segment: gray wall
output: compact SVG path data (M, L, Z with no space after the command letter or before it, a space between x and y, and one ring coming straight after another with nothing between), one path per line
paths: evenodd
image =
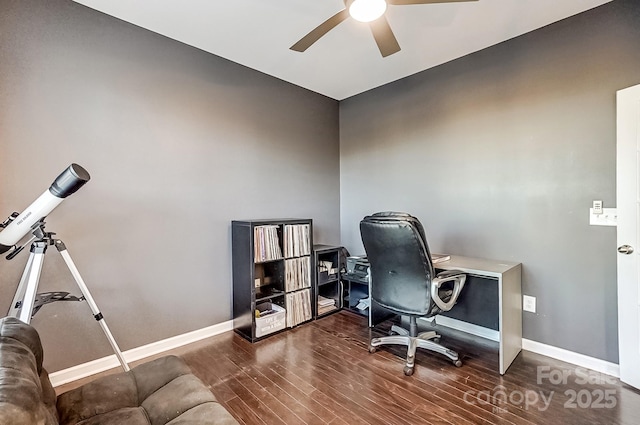
M51 214L47 226L67 243L69 250L121 346L125 350L231 319L230 220L290 216L314 218L316 242L342 243L354 253L362 252L357 223L366 213L391 209L411 211L424 222L433 251L517 261L524 263L524 292L538 297L538 314L524 313L524 337L610 361L617 362L615 228L589 227L587 212L593 199L603 199L606 206L615 206L615 91L640 82L640 8L631 1L618 1L469 56L341 102L339 116L337 102L101 14L70 1L0 0L0 215L25 208L73 161L87 167L93 179ZM112 353L86 304L57 304L47 306L34 318L46 348L45 364L51 372ZM40 289L78 291L56 250L47 255ZM0 309L7 309L27 258L26 251L13 261L0 260Z
M26 207L73 161L88 169L93 179L50 214L47 227L63 239L123 351L231 319L230 220L282 217L313 218L316 242L339 243L339 158L338 102L152 33L68 1L0 0L0 213L3 217ZM45 365L51 372L113 353L85 303L46 305L32 322L41 332L45 348ZM79 291L54 248L47 254L40 289ZM28 256L25 252L11 262L0 258L0 311L7 310Z
M615 207L615 91L640 83L640 7L636 1L619 0L498 45L341 102L340 106L342 243L353 253L363 253L357 224L364 215L381 210L405 210L419 217L425 226L432 251L523 262L523 292L538 298L537 314L524 313L524 337L612 362L618 361L617 326L615 228L588 226L588 209L594 199L603 199L605 207Z

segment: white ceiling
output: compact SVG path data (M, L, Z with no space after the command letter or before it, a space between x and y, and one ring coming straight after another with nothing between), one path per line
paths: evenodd
M401 47L401 51L385 58L381 56L368 26L349 18L328 33L303 53L292 51L288 48L322 22L344 8L343 0L74 0L77 2L171 38L335 99L340 100L493 45L605 3L612 0L480 0L475 2L398 6L389 6L386 13L387 19Z

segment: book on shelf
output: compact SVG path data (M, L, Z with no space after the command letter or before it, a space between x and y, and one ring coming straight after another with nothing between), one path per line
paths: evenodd
M442 262L447 261L451 259L451 257L450 255L442 254L432 254L434 253L431 254L432 264L436 264Z
M310 238L310 224L298 224L294 225L284 225L284 256L288 258L310 255L311 251Z
M310 257L293 258L285 260L285 288L287 292L309 287L311 286L310 261Z
M278 234L278 225L264 225L254 227L254 252L255 262L261 262L275 260L282 258Z
M312 319L310 297L310 289L305 289L303 290L286 294L286 321L287 327L292 327L298 324Z

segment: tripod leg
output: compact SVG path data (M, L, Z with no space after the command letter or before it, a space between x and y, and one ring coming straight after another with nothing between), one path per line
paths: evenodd
M26 286L33 263L35 254L31 253L25 266L21 279L17 288L12 302L8 311L7 316L17 317L20 310L25 293L26 289Z
M109 329L103 316L94 300L69 254L64 243L61 240L55 239L55 246L60 253L79 287L91 310L106 336L120 362L121 366L125 371L129 371L130 369L121 351Z
M33 307L37 293L38 286L47 245L45 242L34 242L31 247L30 251L30 255L19 285L13 300L13 303L9 311L9 315L17 318L26 323L30 323L33 312Z

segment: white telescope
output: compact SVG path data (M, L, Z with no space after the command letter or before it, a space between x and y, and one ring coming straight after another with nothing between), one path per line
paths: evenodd
M73 163L56 178L49 188L20 214L15 213L1 225L5 228L0 233L0 254L12 249L23 237L33 230L33 226L57 207L65 198L74 193L90 179L90 175L84 168L77 164Z
M66 246L62 240L52 237L56 233L44 231L44 220L65 198L74 193L90 179L90 175L83 167L73 163L58 176L47 190L20 214L14 213L0 225L4 230L0 232L0 253L14 249L6 258L10 260L22 250L24 246L16 247L17 243L30 232L32 233L30 254L22 276L7 315L17 318L29 324L31 319L43 305L57 301L87 301L95 319L101 326L124 370L128 371L129 367L94 300L67 250ZM80 298L72 296L67 292L55 292L37 293L45 254L48 246L54 246L61 255L82 293Z

